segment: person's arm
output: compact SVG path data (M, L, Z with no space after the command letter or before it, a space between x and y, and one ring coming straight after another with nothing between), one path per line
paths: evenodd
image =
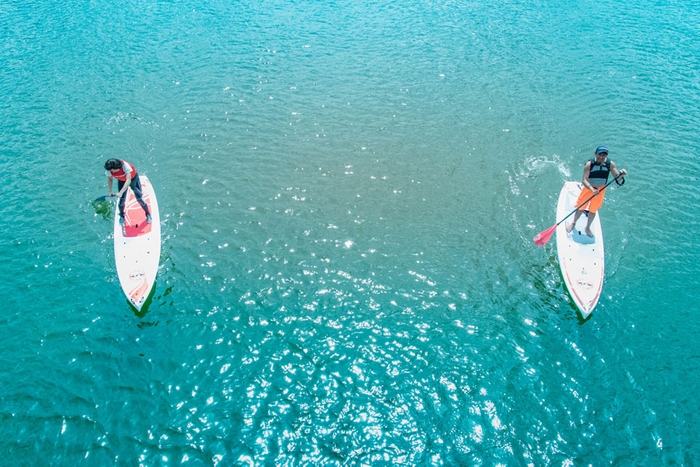
M113 182L113 177L110 175L108 175L108 193L111 198L113 196L112 192Z
M126 180L123 186L122 190L118 191L117 198L121 198L126 191L129 187L132 179L132 175L131 172L127 172L126 175Z
M611 172L616 179L618 175L622 175L622 177L616 180L617 185L620 186L625 183L624 182L624 177L627 173L626 169L621 169L619 172L614 162L611 162Z

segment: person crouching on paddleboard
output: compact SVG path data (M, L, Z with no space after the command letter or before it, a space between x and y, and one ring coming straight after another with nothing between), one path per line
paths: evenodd
M583 187L576 203L579 207L573 218L573 222L566 227L566 231L570 233L583 212L588 210L588 218L585 230L586 234L590 237L594 236L590 228L598 210L602 206L605 192L605 186L608 181L609 174L612 173L613 177L624 176L628 172L624 169L618 171L614 162L608 158L608 148L605 146L599 146L595 152L595 157L586 162L584 166L583 181ZM624 183L624 178L619 178L615 180L619 187ZM592 197L588 203L581 205L583 203Z
M135 167L127 161L112 158L106 161L104 166L108 180L108 189L110 197L115 196L119 199L119 218L120 225L124 225L124 213L127 189L130 187L137 200L144 210L146 214L146 222L151 224L152 220L147 203L143 200L141 183ZM118 192L116 195L112 194L112 187L114 177L118 182Z

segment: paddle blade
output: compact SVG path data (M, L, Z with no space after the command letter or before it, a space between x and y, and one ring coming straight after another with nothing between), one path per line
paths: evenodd
M549 240L556 230L557 226L556 224L551 227L541 232L534 237L534 242L539 246L544 246Z
M102 196L95 198L94 201L106 201L108 197L109 196Z

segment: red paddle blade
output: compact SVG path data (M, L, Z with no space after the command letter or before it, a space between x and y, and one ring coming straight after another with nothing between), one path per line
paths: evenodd
M541 232L534 237L534 242L539 246L544 246L549 240L557 228L556 224L551 227Z

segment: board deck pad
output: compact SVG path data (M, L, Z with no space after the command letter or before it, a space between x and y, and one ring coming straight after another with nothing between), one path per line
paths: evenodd
M577 243L589 245L588 244L595 244L595 236L593 237L588 236L585 232L585 227L587 220L588 214L584 213L581 217L577 223L576 227L571 231L572 240Z
M124 215L124 225L119 225L119 212L115 211L114 228L114 246L116 267L122 289L129 302L137 311L141 311L154 286L159 264L159 260L161 247L159 210L154 190L147 176L140 176L143 198L148 205L152 220L151 224L146 222L146 214L130 189L128 189Z
M133 237L150 233L152 229L152 223L147 223L145 211L143 209L136 199L133 193L129 189L129 194L125 206L124 224L123 231L125 237ZM151 207L150 193L143 193L143 199L149 206L149 212Z

